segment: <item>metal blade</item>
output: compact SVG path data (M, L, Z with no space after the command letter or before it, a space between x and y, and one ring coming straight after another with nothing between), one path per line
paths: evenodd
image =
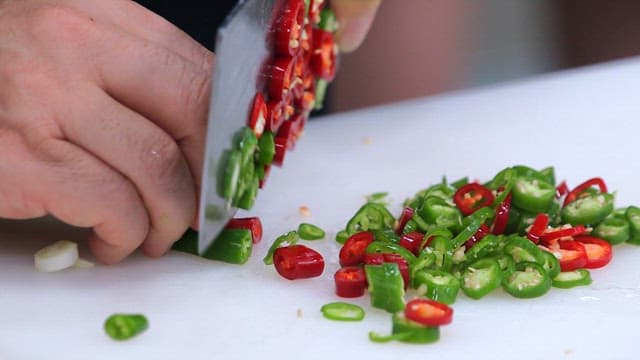
M198 251L200 255L207 249L229 220L233 217L237 210L218 194L219 182L222 181L220 174L224 165L223 157L226 150L231 149L233 135L247 124L251 104L256 92L262 89L265 79L262 72L270 54L267 41L276 5L280 0L248 0L239 2L217 33L215 52L216 55L208 122L202 184L200 199Z

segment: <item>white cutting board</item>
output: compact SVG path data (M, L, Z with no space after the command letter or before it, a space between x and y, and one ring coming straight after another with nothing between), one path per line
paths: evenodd
M213 262L174 252L156 261L137 255L116 266L72 270L51 274L35 273L31 255L42 245L63 238L81 240L85 232L61 226L50 219L36 222L0 222L0 359L173 359L180 358L209 359L286 358L313 359L343 358L348 359L624 359L640 354L636 343L640 304L640 247L617 246L612 263L604 269L592 271L593 285L569 290L554 289L541 299L517 300L499 291L477 302L461 296L455 305L454 322L441 330L441 340L434 345L374 344L366 336L371 329L383 333L390 331L390 315L368 306L368 297L354 300L368 311L366 319L359 323L331 322L320 317L320 306L339 299L333 294L332 274L336 271L338 246L332 238L364 200L366 193L389 191L397 214L401 200L446 175L453 180L465 175L484 180L506 166L523 163L537 168L554 165L558 179L568 179L570 187L592 176L603 176L612 190L617 190L619 205L640 204L640 163L638 157L640 63L638 59L547 76L529 81L333 116L311 122L294 152L288 154L283 170L275 169L251 214L262 217L266 233L247 266L237 266ZM308 244L323 253L327 265L323 277L300 281L287 281L261 261L273 238L296 227L302 221L310 221L328 230L327 240ZM149 316L150 330L131 341L120 343L110 340L102 330L103 321L113 312L141 312ZM306 219L299 212L299 206L308 206L312 215Z

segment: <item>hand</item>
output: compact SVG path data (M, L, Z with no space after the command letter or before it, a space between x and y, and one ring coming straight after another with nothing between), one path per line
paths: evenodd
M331 4L336 14L340 27L338 35L340 50L344 52L350 52L356 49L363 41L373 21L381 0L332 0Z
M194 220L200 182L213 55L171 24L129 0L5 0L0 2L0 167L0 217L16 219L34 218L50 214L71 225L93 228L88 243L98 260L108 264L117 262L140 246L148 256L161 256Z

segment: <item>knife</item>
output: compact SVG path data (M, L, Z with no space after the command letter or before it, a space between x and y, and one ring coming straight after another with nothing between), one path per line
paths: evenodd
M247 0L239 2L225 20L217 32L215 49L216 57L208 120L199 213L198 253L202 255L238 210L231 203L220 195L217 190L222 179L220 174L223 170L225 151L231 148L233 136L247 124L249 107L256 92L261 90L266 80L263 71L265 64L271 56L268 38L276 11L283 0Z

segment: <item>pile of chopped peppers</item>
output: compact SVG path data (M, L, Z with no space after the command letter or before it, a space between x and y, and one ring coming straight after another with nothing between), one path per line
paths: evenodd
M556 183L554 169L550 167L541 170L520 165L503 169L486 183L470 182L465 178L449 184L446 180L422 190L406 201L399 218L395 218L379 198L364 204L347 223L345 229L337 233L336 241L342 245L339 255L340 268L335 274L335 292L339 297L352 298L369 294L371 306L390 312L392 320L391 335L368 334L371 341L382 342L393 340L414 343L433 343L439 339L439 326L451 323L453 311L450 307L461 293L472 299L480 299L500 288L512 297L525 299L543 296L553 287L563 289L591 284L590 271L607 265L612 259L612 246L622 243L640 244L640 207L617 208L604 180L598 177L589 179L570 190L566 182ZM406 289L418 294L416 298L406 301Z

